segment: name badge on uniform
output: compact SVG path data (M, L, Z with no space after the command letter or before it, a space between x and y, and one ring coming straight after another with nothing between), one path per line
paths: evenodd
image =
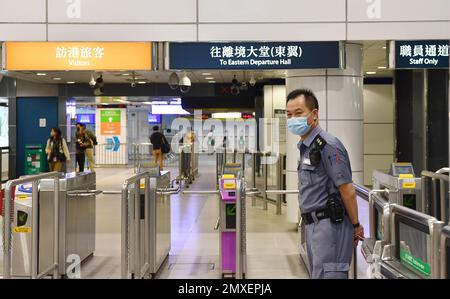
M310 165L311 165L311 162L309 158L305 158L303 161L303 164Z

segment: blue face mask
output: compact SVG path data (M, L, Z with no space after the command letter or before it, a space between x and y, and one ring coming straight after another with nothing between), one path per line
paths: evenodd
M302 136L303 136L308 133L311 128L311 125L309 125L307 120L309 115L308 116L294 117L291 118L287 120L288 130L295 135Z

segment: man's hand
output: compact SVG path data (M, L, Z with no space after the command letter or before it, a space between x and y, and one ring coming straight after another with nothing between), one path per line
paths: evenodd
M364 239L364 227L361 225L354 229L354 244L355 248L357 246L359 241L361 240L362 242Z

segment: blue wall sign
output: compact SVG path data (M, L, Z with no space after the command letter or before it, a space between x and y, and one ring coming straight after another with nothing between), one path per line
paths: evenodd
M106 150L109 151L118 152L121 144L118 136L114 136L111 138L106 138Z
M240 70L253 69L310 69L341 68L341 51L340 42L260 42L242 43L234 42L224 43L170 43L169 49L170 65L170 69L176 70L189 69L236 69Z
M395 41L395 68L400 69L416 69L449 68L449 41L447 40L442 41L432 40L425 40L421 41Z

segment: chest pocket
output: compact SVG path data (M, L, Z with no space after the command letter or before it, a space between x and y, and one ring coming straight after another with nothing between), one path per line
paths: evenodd
M306 185L313 184L321 186L326 184L327 180L327 176L324 169L322 164L316 165L318 166L308 165L303 163L299 167L300 173L299 177L301 186L302 185Z

